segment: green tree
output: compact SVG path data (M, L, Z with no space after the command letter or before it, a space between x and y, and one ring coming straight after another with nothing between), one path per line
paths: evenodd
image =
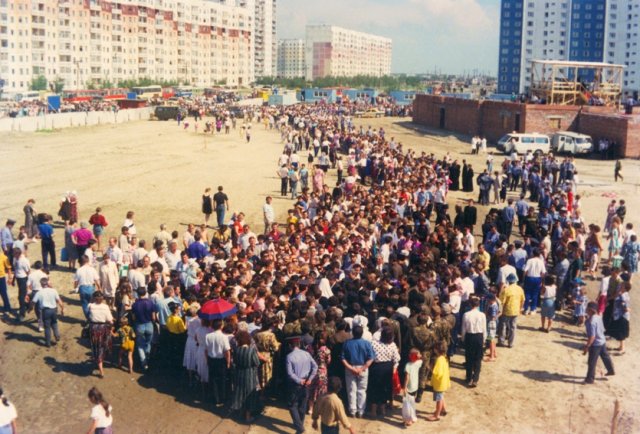
M47 80L45 76L41 75L37 76L38 77L33 78L30 85L30 89L34 91L48 90L47 89Z
M53 92L57 94L61 93L64 87L64 79L58 76L57 75L51 83L51 85Z

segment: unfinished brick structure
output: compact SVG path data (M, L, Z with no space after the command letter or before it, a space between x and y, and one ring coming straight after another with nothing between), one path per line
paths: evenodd
M443 129L457 133L471 136L476 135L482 136L495 143L502 135L511 132L535 132L551 134L557 131L572 131L590 135L597 142L601 137L617 142L620 156L630 158L640 158L640 115L621 115L609 108L603 107L547 105L524 104L507 102L468 100L447 97L427 95L417 95L414 101L413 122L430 127Z

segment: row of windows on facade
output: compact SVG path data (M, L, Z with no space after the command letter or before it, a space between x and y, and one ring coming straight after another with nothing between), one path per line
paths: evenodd
M584 9L582 4L578 2L574 2L572 6L573 10L582 10L580 9L589 10L593 10L593 4L589 3L584 4ZM503 9L511 9L512 4L508 2L502 2ZM596 5L596 10L600 10L600 11L605 9L604 2ZM568 9L568 2L562 2L559 6L563 9ZM548 9L552 6L555 6L555 2L553 3L545 2L545 8ZM535 8L535 2L528 2L527 7L531 9ZM522 3L516 3L512 5L517 9L522 9ZM614 5L612 5L612 9L615 9Z

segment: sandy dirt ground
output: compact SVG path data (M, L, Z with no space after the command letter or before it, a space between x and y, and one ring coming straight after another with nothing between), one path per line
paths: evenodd
M200 197L205 187L224 186L233 211L244 211L255 232L262 230L261 206L266 195L274 195L274 205L279 219L284 216L291 201L279 197L279 181L275 174L277 158L281 151L279 135L254 124L252 141L248 145L236 130L227 136L206 136L178 128L174 122L145 121L115 126L105 126L45 133L5 135L0 141L4 183L0 183L0 221L10 217L23 221L22 208L30 196L36 199L36 210L56 215L60 198L66 190L78 190L80 219L88 219L96 206L101 206L110 224L106 235L116 235L128 209L136 212L136 226L141 237L150 240L162 222L182 233L187 222L201 223ZM293 433L289 415L282 406L269 406L253 426L241 425L223 417L201 398L198 389L188 387L184 376L131 375L114 367L107 367L105 379L98 379L90 361L90 349L79 341L81 313L77 296L69 295L73 275L67 271L53 271L52 284L59 289L68 306L61 320L62 343L47 350L35 323L0 322L0 382L18 409L21 433L75 433L87 431L90 406L85 393L94 385L101 389L114 407L116 433ZM418 406L420 422L406 431L417 432L434 429L444 432L609 432L615 400L619 400L622 413L618 432L640 432L640 364L636 312L640 306L640 297L632 291L631 338L625 355L614 357L616 377L599 377L594 386L581 385L586 371L586 358L580 350L585 332L562 318L550 335L538 332L539 316L521 317L515 348L498 350L498 362L484 364L479 387L470 391L463 385L464 371L461 354L451 359L452 388L446 395L449 416L436 423L425 422L423 417L435 407L429 396ZM628 200L628 219L639 225L640 163L624 160L625 183L613 184L613 162L580 159L577 163L586 221L603 224L608 198L601 195L612 192ZM406 146L473 162L476 171L484 166L485 156L469 156L468 138L425 130L399 119L364 120L364 125L382 126ZM386 421L354 420L357 432L374 433L402 432L399 407ZM29 256L32 262L40 258L39 244L31 245ZM449 198L451 204L472 196L458 191ZM55 231L58 251L63 244L63 230L59 228ZM596 294L597 282L588 283L590 297ZM15 306L18 289L9 288Z

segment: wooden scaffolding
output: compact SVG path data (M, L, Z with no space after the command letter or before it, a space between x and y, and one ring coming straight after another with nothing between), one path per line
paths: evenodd
M532 60L531 65L531 83L528 97L533 100L543 100L547 104L570 105L581 105L590 104L619 107L621 102L624 65L619 65L597 62L586 62L539 60ZM585 80L585 76L590 78Z

